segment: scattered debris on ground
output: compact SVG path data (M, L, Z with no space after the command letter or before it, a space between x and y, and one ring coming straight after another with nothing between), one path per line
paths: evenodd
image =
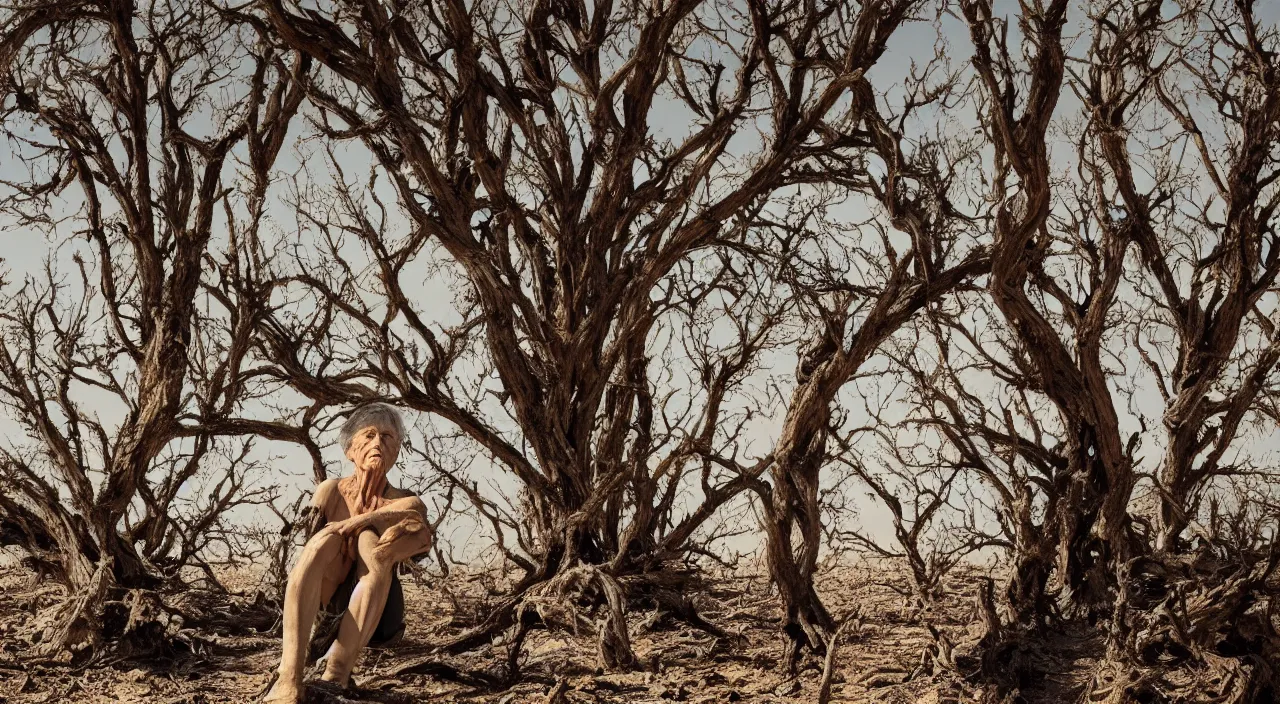
M508 687L503 680L508 649L501 641L458 657L434 654L431 647L459 630L468 616L488 598L481 582L458 572L441 586L405 582L406 597L411 620L404 639L389 649L369 651L357 671L354 688L340 694L312 687L310 702L493 702L497 704L603 702L817 702L824 666L822 658L808 658L794 679L780 667L777 600L765 576L720 576L696 603L701 614L732 636L727 641L655 613L630 613L629 626L638 665L633 671L605 672L598 669L594 637L536 630L528 635L520 662L520 679ZM30 585L30 576L12 569L0 573L0 701L9 704L53 704L71 700L80 704L206 704L253 701L264 688L279 657L278 637L204 635L204 651L167 662L120 662L83 668L55 662L29 663L22 659L32 642L37 609L57 596L49 586ZM973 628L973 594L983 574L958 570L935 605L923 607L893 588L905 585L905 578L886 569L848 567L826 574L819 587L836 615L852 615L831 668L830 702L903 703L957 701L956 688L943 677L924 676L920 670L922 656L934 643L928 625L959 643ZM1072 701L1091 678L1100 643L1086 633L1059 633L1043 679L1027 696L1043 702Z

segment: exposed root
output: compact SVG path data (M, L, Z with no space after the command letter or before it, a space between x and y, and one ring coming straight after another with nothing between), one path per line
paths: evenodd
M587 628L597 634L597 655L601 668L608 670L629 669L635 664L636 658L631 648L626 619L626 602L621 585L611 576L593 565L579 564L560 573L529 591L519 607L518 615L522 619L527 611L533 610L544 623L564 623L576 634ZM599 618L590 618L599 612Z
M74 660L96 651L102 641L102 629L100 625L105 598L112 584L112 560L108 557L98 564L87 588L71 596L45 616L33 637L36 646L31 653L38 659L54 658L68 652Z
M812 619L806 616L798 616L783 627L783 631L786 637L783 658L785 670L794 676L799 670L800 662L806 649L817 655L825 655L825 643L828 639L827 631Z
M489 611L480 623L456 636L445 641L436 646L435 651L456 654L465 652L490 643L498 635L511 627L516 621L516 611L520 608L525 594L525 590L519 590L505 598Z
M587 632L596 636L598 665L605 670L628 670L639 662L632 650L626 617L630 602L655 606L655 622L665 614L725 641L736 642L741 639L702 617L695 605L683 592L690 584L691 574L678 570L664 570L615 577L599 566L579 564L543 581L522 585L491 609L480 623L463 633L435 647L433 652L456 654L491 644L501 637L507 650L505 682L514 682L519 676L521 650L527 633L534 628L562 628L576 634Z
M567 701L565 695L568 689L568 685L566 680L561 679L557 683L548 693L542 704L563 704Z
M307 681L301 704L357 704L371 702L379 702L383 704L411 704L420 700L410 695L388 691L371 690L353 686L343 689L329 682L321 680Z
M481 689L492 690L501 689L509 686L506 677L496 677L487 672L460 669L434 657L426 657L413 660L396 667L386 674L385 678L393 679L412 674L425 675Z
M627 594L629 603L633 605L651 603L655 608L655 613L646 625L647 629L656 629L664 616L669 616L694 628L726 641L737 642L739 638L704 618L688 594L701 592L704 585L693 575L682 573L674 569L664 569L659 571L626 576L618 579Z
M507 651L505 674L501 677L476 677L474 673L461 673L434 658L427 658L412 665L409 671L436 674L445 678L489 688L510 684L519 678L521 652L528 632L535 628L562 628L576 634L587 632L596 635L598 663L603 670L623 670L632 668L637 660L632 650L626 621L627 603L622 583L596 566L581 564L563 570L550 579L520 587L491 610L480 624L434 648L435 653L459 653L492 643L504 631Z
M515 627L507 645L507 657L504 683L510 685L517 681L520 675L520 656L522 652L525 640L530 630L538 624L536 616L528 611L522 611L519 621Z
M34 645L30 654L32 660L58 660L84 665L101 665L132 659L173 659L207 652L221 635L255 635L271 628L280 613L277 605L259 600L249 602L218 592L192 588L176 589L172 593L141 589L121 589L114 586L108 563L97 570L89 587L61 601L38 620L29 638Z
M1208 555L1134 558L1120 570L1120 594L1117 600L1106 660L1100 665L1090 689L1089 701L1119 704L1154 701L1175 701L1232 704L1274 700L1280 688L1274 664L1280 660L1280 640L1272 616L1276 607L1275 588L1269 584L1280 559L1280 552L1249 563L1238 558L1228 560Z
M956 645L946 633L931 624L925 624L934 642L923 650L920 662L905 679L910 681L929 677L936 682L940 697L945 700L984 702L990 704L1020 701L1019 692L1029 670L1027 646L1031 645L1025 633L1012 624L1003 624L994 605L994 582L984 577L975 596L975 606L982 628L977 638Z

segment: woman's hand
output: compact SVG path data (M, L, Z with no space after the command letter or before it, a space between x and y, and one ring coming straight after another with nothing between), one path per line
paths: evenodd
M354 560L358 555L358 538L362 532L370 527L370 523L366 518L366 516L358 516L330 523L324 527L328 530L342 538L342 545L341 552L346 559Z

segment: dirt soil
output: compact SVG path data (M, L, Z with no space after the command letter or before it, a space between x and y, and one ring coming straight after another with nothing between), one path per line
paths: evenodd
M324 701L549 703L554 702L816 702L823 664L820 658L808 657L797 679L782 670L777 601L763 576L727 576L715 579L695 602L705 618L741 639L727 642L674 621L643 612L631 614L632 646L641 663L634 672L606 672L597 670L595 641L587 634L533 631L525 643L520 682L509 688L460 683L443 674L442 664L464 673L497 675L503 671L508 647L501 643L456 657L431 656L431 646L454 634L497 596L486 594L486 576L457 574L433 584L404 580L409 624L403 640L387 649L367 651L354 677L358 689ZM203 704L256 701L280 657L278 637L202 634L196 644L197 654L159 661L125 661L85 668L22 661L30 645L37 611L60 596L15 568L0 568L0 704L136 704ZM973 595L982 574L975 570L951 578L941 601L930 609L917 608L891 585L904 586L901 576L888 569L847 567L826 574L818 588L835 616L856 615L837 654L831 702L939 703L965 700L954 687L931 677L909 677L932 641L925 624L931 623L958 643L973 635ZM1031 702L1076 702L1089 678L1098 644L1086 635L1063 633L1036 655L1044 674L1023 692Z

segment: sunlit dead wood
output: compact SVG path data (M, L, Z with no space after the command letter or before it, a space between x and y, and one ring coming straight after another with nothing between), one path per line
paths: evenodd
M916 382L926 393L924 418L947 435L953 451L995 491L997 515L1012 547L1013 572L1007 595L1013 618L1008 638L1055 615L1054 602L1069 608L1061 615L1088 613L1107 619L1133 592L1131 566L1150 559L1167 569L1189 525L1211 545L1222 538L1202 526L1204 499L1223 490L1217 479L1263 476L1248 460L1223 460L1239 450L1240 430L1266 416L1266 379L1275 366L1271 301L1277 262L1272 221L1275 208L1276 87L1275 30L1259 28L1250 3L1206 3L1171 12L1168 3L1090 3L1084 8L1092 41L1067 60L1062 37L1068 2L1025 5L1017 17L1023 59L1014 58L1007 21L984 2L960 3L976 47L974 62L982 97L984 134L994 151L991 195L998 207L993 231L990 299L1004 320L994 336L971 330L986 325L949 316L938 344L950 381L916 365ZM1004 415L966 391L947 344L959 339L986 374L1009 386L1018 412ZM1134 407L1148 374L1163 403L1163 434L1153 439L1162 460L1143 488L1139 448L1148 448L1146 415ZM1109 621L1113 656L1133 666L1137 654L1124 646L1143 617ZM1050 154L1051 129L1060 129L1074 141L1062 174ZM1265 657L1275 643L1268 633L1235 658ZM1159 508L1156 516L1142 515L1134 488L1150 491ZM1039 397L1051 402L1057 417L1047 425L1034 417ZM1245 692L1271 687L1269 675L1251 670ZM1255 579L1249 597L1270 604L1270 591ZM1265 560L1237 555L1232 563L1265 571ZM1170 663L1171 667L1224 667L1207 655L1194 664ZM1118 701L1141 696L1122 683L1112 694ZM1122 415L1136 415L1136 429L1122 431ZM1247 540L1265 539L1268 523L1262 522ZM1035 525L1038 501L1046 518ZM1127 339L1137 354L1121 354ZM991 471L1006 463L1012 472Z

